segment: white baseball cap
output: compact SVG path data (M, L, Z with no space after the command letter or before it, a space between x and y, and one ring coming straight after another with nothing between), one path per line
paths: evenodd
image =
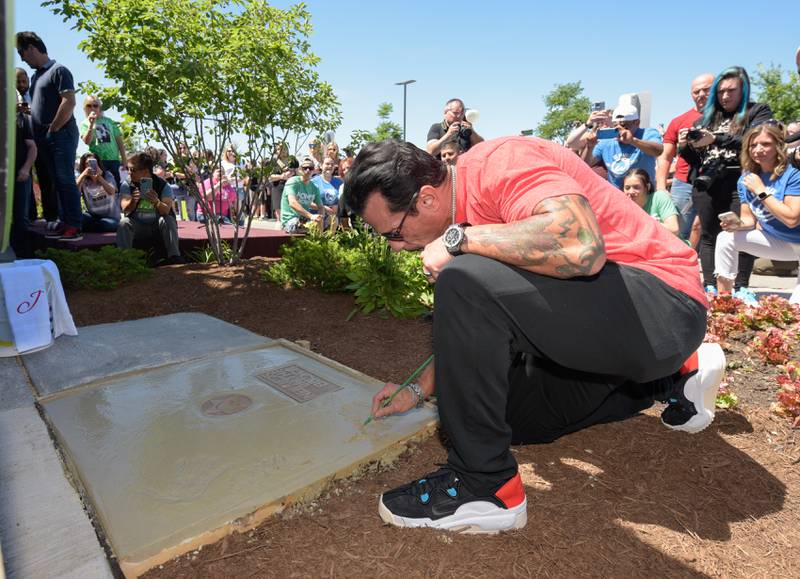
M639 113L635 106L631 104L622 104L615 108L612 115L612 121L617 121L622 122L639 120Z

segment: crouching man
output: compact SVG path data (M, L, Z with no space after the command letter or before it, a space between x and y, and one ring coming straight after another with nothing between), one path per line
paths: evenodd
M716 391L724 371L725 357L717 344L703 344L707 303L699 280L697 254L629 200L622 191L600 178L570 150L541 139L512 137L478 143L450 166L406 142L385 141L364 146L345 179L345 202L397 250L420 250L425 274L436 285L433 347L436 360L420 375L419 383L401 391L384 409L382 405L398 387L389 383L373 397L373 415L379 417L409 411L429 396L437 395L441 427L452 444L444 468L380 496L379 515L392 525L490 533L525 526L527 500L510 444L547 442L592 425L626 419L659 401L667 403L660 420L669 428L695 434L712 423Z
M131 183L123 182L120 187L120 204L123 215L118 226L116 243L118 248L131 249L136 241L138 247L152 247L160 239L165 247L167 264L184 263L180 255L177 222L172 199L172 190L164 180L153 174L153 159L145 153L136 153L127 159L127 168Z

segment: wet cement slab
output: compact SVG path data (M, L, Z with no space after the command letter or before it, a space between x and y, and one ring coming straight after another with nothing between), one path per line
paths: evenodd
M365 463L401 452L403 443L432 429L436 414L430 407L362 427L370 409L371 397L380 385L377 381L280 339L261 346L164 367L139 371L64 391L41 401L75 474L80 480L126 576L132 577L170 558L216 540L230 532L249 528L291 503L315 495L335 476L346 476Z
M205 314L179 313L160 317L115 323L81 327L77 336L60 336L49 349L24 356L24 363L39 394L45 396L92 381L127 372L189 360L203 356L265 343L266 338Z

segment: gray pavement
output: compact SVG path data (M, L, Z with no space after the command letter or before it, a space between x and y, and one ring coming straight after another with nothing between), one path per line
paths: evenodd
M79 497L67 478L47 429L33 405L0 412L0 536L6 573L9 579L105 579L114 577Z
M797 284L797 277L791 277L765 276L752 274L750 280L750 289L759 296L773 294L778 295L784 298L788 299Z

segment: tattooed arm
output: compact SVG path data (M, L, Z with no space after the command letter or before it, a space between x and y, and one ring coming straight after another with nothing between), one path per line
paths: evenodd
M463 252L478 254L542 274L558 278L567 278L592 275L598 272L605 264L606 256L603 238L595 216L587 200L579 195L563 195L546 199L537 205L530 217L517 222L502 224L492 224L469 227L466 231L466 239L462 247Z

